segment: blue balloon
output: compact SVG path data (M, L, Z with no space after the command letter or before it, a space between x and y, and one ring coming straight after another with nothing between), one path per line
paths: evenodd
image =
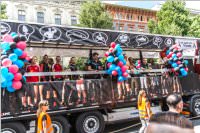
M122 71L120 70L118 71L117 71L119 76L123 75L122 74Z
M124 82L126 80L128 79L125 77L123 77Z
M112 56L108 56L107 61L109 62L113 62L114 61L114 57Z
M15 51L14 52L17 56L21 56L23 53L23 51L21 49L17 48L13 50Z
M14 79L14 75L13 74L9 72L7 75L6 79L8 80L6 81L10 81Z
M123 76L119 76L118 79L119 82L125 81L124 80Z
M121 53L118 57L118 58L121 62L124 58L124 57Z
M173 61L169 60L168 62L169 64L173 64Z
M24 62L22 60L18 60L12 63L16 65L20 68L22 68L24 66Z
M1 88L3 88L7 87L7 82L6 81L1 83Z
M116 66L115 70L118 72L122 71L120 70L122 69L118 66Z
M176 55L176 54L172 54L172 58L178 57Z
M7 87L11 87L12 85L12 81L8 81L7 83Z
M117 44L115 47L116 50L119 50L120 47L121 49L120 44Z
M187 76L188 72L187 74L187 70L186 72L185 70L181 72L182 76Z
M126 62L123 58L122 63L123 61L123 65L126 65Z
M1 70L1 75L5 77L7 76L8 72L8 68L7 67L3 67L2 65Z
M6 51L10 49L10 44L6 42L2 42L4 43L1 43L1 49L5 50Z
M177 63L173 63L172 66L174 68L178 66Z
M117 52L116 56L120 56L118 55L122 54L123 51L120 49L118 49Z
M185 71L184 67L183 69L182 67L180 70L181 73Z
M15 89L11 87L7 87L7 91L11 92L15 92Z
M13 39L16 35L17 37L17 33L15 32L13 32L10 34L12 37Z
M115 70L116 67L118 67L114 64L111 64L109 68L111 71Z
M167 56L170 52L170 50L167 50L166 53Z
M2 75L1 76L1 83L6 82L6 78Z
M188 65L189 61L188 63L188 60L184 60L184 64L187 65Z
M110 75L112 74L112 71L110 70L106 70L106 73Z
M14 54L10 54L9 57L9 59L13 62L17 61L18 57L17 55L13 53Z

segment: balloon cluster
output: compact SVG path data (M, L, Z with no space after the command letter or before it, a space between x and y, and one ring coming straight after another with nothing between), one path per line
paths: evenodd
M126 66L126 62L122 53L123 51L120 46L120 44L115 44L117 43L113 42L110 44L110 48L105 54L105 55L107 58L107 62L108 62L107 66L108 68L107 73L111 75L112 74L114 76L118 76L118 82L121 82L127 79L128 75L127 67Z
M187 68L188 62L188 61L183 59L182 51L183 51L179 45L178 44L174 44L176 45L173 45L169 48L166 50L166 58L165 63L166 61L168 65L173 73L175 73L176 76L187 76L188 72L188 66Z
M24 75L25 71L23 67L24 66L24 62L26 62L30 60L30 57L27 56L27 52L24 51L26 47L26 40L25 36L18 36L16 33L12 32L11 34L7 34L3 36L3 41L1 44L0 48L2 49L1 56L1 88L6 88L8 92L13 92L22 88L22 84L26 81L26 78L22 75Z

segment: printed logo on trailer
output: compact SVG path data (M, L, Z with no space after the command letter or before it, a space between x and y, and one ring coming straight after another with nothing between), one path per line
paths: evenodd
M171 38L166 38L164 42L167 47L169 47L173 45L174 43L173 39Z
M1 27L0 25L1 36L2 35L8 34L11 30L11 28L9 24L4 22L0 22Z
M147 36L143 35L139 35L137 36L136 37L136 41L138 45L136 46L140 46L145 45L149 43L149 40Z
M89 35L86 31L80 30L74 29L76 30L70 30L66 32L66 36L69 40L69 42L74 42L78 41L85 40L89 39Z
M130 42L130 37L126 34L120 34L117 38L118 41L122 44L126 44L128 47L128 43Z
M163 41L164 40L160 37L157 37L157 36L153 38L153 44L157 46L159 49L160 47L160 46Z
M25 36L27 41L29 41L30 36L35 32L34 26L33 28L31 25L25 24L20 24L18 27L18 33Z
M106 43L108 39L108 37L105 33L101 32L96 32L94 33L93 33L92 37L95 42L101 44L105 45L106 46L107 46Z
M42 36L42 40L40 41L51 41L49 40L54 41L59 40L61 36L61 30L55 27L49 26L44 26L40 28L39 31Z

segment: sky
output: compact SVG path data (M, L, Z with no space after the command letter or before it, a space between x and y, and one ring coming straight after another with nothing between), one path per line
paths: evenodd
M121 0L115 1L111 0L107 0L102 2L113 4L117 4L127 6L142 8L152 9L152 8L162 2L165 2L163 1L152 1L148 0L142 1L132 1L128 0L120 1ZM200 1L186 1L186 7L188 8L200 10Z

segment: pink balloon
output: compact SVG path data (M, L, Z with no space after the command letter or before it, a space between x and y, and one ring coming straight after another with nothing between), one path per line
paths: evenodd
M181 61L177 61L177 64L180 65L181 63Z
M179 51L177 54L177 57L181 57L182 55Z
M14 73L12 74L16 74L17 73L19 69L17 65L10 65L9 68L9 72Z
M22 56L21 54L20 58L26 58L27 56L27 52L23 51Z
M15 74L14 75L14 80L18 81L22 79L22 74L21 73L17 73Z
M112 74L113 76L117 76L118 72L114 70L113 72L112 70Z
M2 40L4 41L2 42L13 42L13 39L11 35L7 34L5 35L4 35Z
M19 81L13 81L12 87L17 90L21 89L22 85L23 84Z
M189 70L187 66L185 69L188 73L188 69Z
M117 65L121 67L123 66L123 62L121 61L119 61Z
M112 63L108 63L107 66L109 68L111 64Z
M139 67L141 66L136 66L137 69L141 68Z
M138 60L138 64L142 63L141 62L141 60Z
M124 76L122 77L128 77L128 73L126 72L125 71L122 75Z
M115 42L112 42L110 46L113 48L115 48L116 44Z
M28 61L30 61L30 57L28 55L25 59Z
M11 65L12 65L12 61L10 59L6 58L7 59L3 59L2 64L3 66L8 67Z
M124 72L128 69L127 68L126 66L122 66L121 69L122 72Z
M105 55L107 58L109 56L109 52L106 52Z
M21 41L16 44L17 48L21 48L19 49L24 50L26 47L26 42L25 41Z

